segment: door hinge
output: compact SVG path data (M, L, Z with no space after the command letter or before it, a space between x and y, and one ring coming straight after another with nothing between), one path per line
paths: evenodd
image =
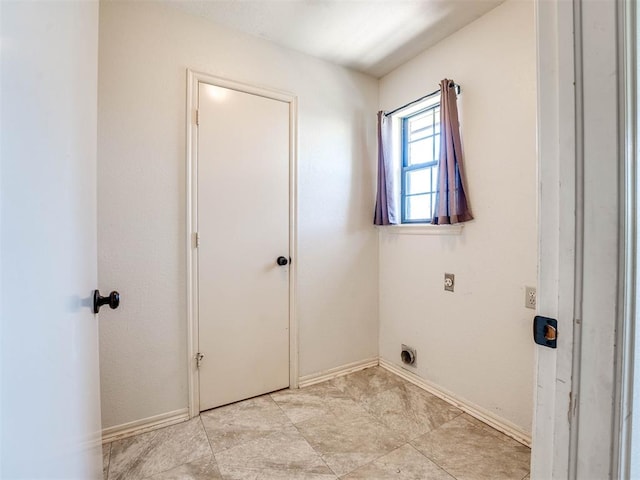
M195 248L198 248L200 244L200 236L198 232L194 232L194 242Z
M202 363L203 357L204 359L204 354L198 352L195 356L197 368L200 368Z
M195 113L195 121L196 125L200 126L199 125L199 109L197 109Z

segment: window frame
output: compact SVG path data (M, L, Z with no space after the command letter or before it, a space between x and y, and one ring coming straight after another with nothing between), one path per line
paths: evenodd
M400 150L400 193L399 197L400 203L400 220L401 224L429 224L432 220L435 207L435 199L437 191L430 190L424 193L412 194L407 193L407 173L412 171L427 170L432 170L431 175L433 175L433 169L438 166L439 160L435 155L436 149L436 143L440 141L441 129L436 133L436 127L435 117L432 124L433 132L431 136L434 140L433 145L433 161L418 163L409 165L409 147L412 142L409 139L410 134L409 129L409 124L410 120L431 110L436 114L435 110L439 109L441 105L440 98L440 94L420 105L419 108L403 115L399 115L400 127L400 140L399 144ZM425 195L432 195L432 210L430 216L426 218L412 219L407 219L407 198L412 196ZM431 189L433 184L433 179L431 178Z

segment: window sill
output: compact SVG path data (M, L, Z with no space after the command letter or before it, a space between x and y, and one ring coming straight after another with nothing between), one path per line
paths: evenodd
M403 224L401 225L392 225L378 226L376 227L379 231L390 234L401 235L449 235L453 236L457 235L461 235L463 228L463 224L449 225L414 224Z

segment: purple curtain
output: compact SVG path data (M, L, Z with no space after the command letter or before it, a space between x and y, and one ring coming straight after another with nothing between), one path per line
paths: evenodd
M378 115L378 166L377 190L374 219L374 225L388 225L396 223L395 213L393 203L393 173L391 165L390 149L391 139L391 119L387 118L384 112L380 111Z
M438 168L438 185L434 213L431 224L454 224L468 221L473 219L473 217L467 196L467 189L465 175L457 107L457 101L454 80L443 79L440 85L441 97L441 120L440 153Z

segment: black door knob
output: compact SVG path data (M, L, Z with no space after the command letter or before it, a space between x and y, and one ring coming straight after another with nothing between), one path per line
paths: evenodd
M108 304L112 310L118 308L120 300L119 294L117 291L113 291L107 296L101 296L99 290L95 290L93 296L93 313L96 314L99 312L101 306Z
M277 259L277 264L280 266L284 266L288 264L289 262L289 261L286 257L282 256L279 256Z

